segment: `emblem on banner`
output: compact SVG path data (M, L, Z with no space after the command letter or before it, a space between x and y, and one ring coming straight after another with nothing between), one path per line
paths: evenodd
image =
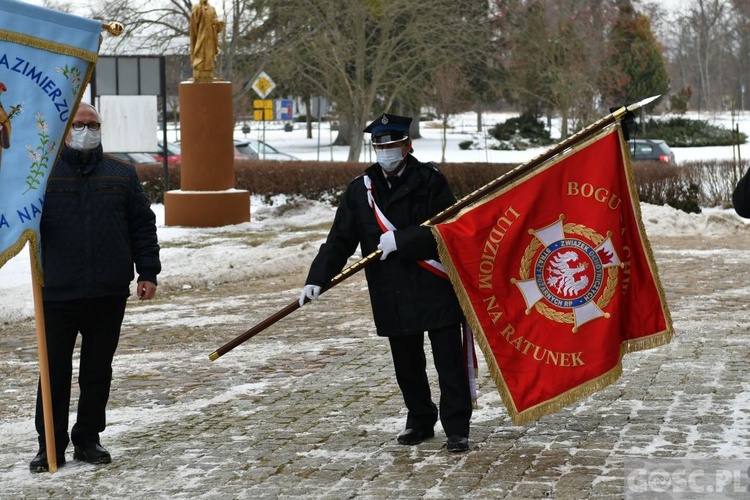
M546 227L528 231L534 236L525 251L521 263L519 278L514 278L510 281L517 286L525 301L527 314L532 314L532 309L550 320L574 325L572 331L576 333L581 325L600 318L608 318L609 314L604 311L614 295L618 285L618 271L622 264L608 232L606 237L581 224L563 224L564 216L560 215L558 221Z

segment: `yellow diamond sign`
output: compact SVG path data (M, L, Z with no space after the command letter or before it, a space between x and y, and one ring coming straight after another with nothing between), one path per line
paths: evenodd
M259 96L263 99L269 95L273 90L276 86L275 82L264 72L261 72L255 80L252 85L252 87Z

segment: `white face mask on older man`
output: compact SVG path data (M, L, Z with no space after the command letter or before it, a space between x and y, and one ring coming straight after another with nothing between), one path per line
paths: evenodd
M81 151L88 151L97 148L101 142L101 130L91 130L87 127L85 127L80 130L71 129L71 134L69 144L70 148Z

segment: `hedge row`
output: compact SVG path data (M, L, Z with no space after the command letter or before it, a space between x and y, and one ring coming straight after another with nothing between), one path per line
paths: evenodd
M270 197L279 194L294 195L317 200L329 200L338 198L351 180L362 173L370 165L365 163L296 161L288 162L246 160L235 160L236 189L246 189L254 194ZM514 164L488 164L469 163L465 164L446 164L438 166L449 180L456 195L460 197L471 192L518 165ZM161 203L163 199L164 173L163 166L158 164L138 165L138 174L151 201ZM169 189L178 189L180 185L180 176L179 165L170 165L168 173Z
M732 191L743 174L747 171L748 161L739 162L727 161L704 161L688 162L675 166L665 165L653 162L635 163L634 170L636 184L641 201L659 205L666 204L688 212L700 212L700 206L730 208L731 204Z
M739 165L732 161L690 162L675 166L651 162L638 162L633 167L640 201L661 205L667 204L689 212L699 211L699 206L730 206L732 190L747 167L747 162ZM238 159L235 163L236 188L247 190L254 194L269 197L280 194L335 202L350 181L364 171L368 164L337 162L333 163L317 162L266 162ZM438 166L448 179L457 197L463 197L514 168L517 164L450 163ZM164 176L163 165L138 165L139 176L151 201L161 203L163 199ZM178 189L180 184L178 164L169 167L169 189Z

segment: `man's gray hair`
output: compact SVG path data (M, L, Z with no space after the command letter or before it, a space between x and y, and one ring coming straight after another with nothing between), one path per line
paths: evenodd
M96 114L98 122L100 123L102 122L100 113L98 111L96 107L89 103L83 101L79 103L79 108L84 107L86 107L92 110Z

